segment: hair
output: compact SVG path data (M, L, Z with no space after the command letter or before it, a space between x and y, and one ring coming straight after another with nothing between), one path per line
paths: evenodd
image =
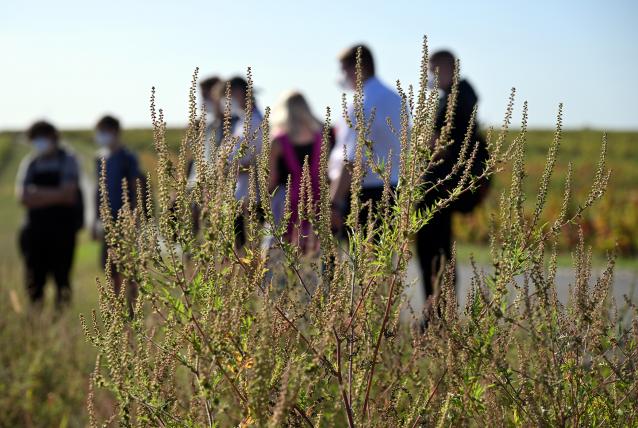
M430 58L430 63L434 65L435 64L439 64L444 63L454 70L456 59L455 55L451 52L447 50L439 50L432 54Z
M211 96L213 99L218 98L216 99L223 100L225 96L225 94L226 86L227 82L221 79L220 79L213 85L210 92Z
M51 137L56 144L59 139L59 133L57 129L50 123L46 121L37 121L29 127L26 134L28 139L32 140L38 137Z
M231 78L228 82L230 84L230 88L231 92L237 90L239 90L246 94L248 88L248 84L247 82L243 77L239 76L236 76Z
M300 132L303 127L306 127L314 132L319 132L322 126L320 121L313 115L305 98L299 91L291 91L284 95L273 113L273 120L274 128L279 131L286 132L293 140Z
M361 48L361 65L363 72L371 76L375 74L375 68L373 56L370 49L365 44L358 44L344 50L338 57L343 66L351 68L356 68L357 49Z
M248 88L249 86L247 81L241 76L233 76L228 82L230 88L231 94L235 91L239 91L245 96L247 96ZM252 100L253 106L255 106L256 102L254 94L254 89L253 87Z
M103 130L112 130L119 134L121 127L119 120L112 116L106 115L101 118L97 123L96 128Z
M222 80L217 76L212 76L200 81L199 85L201 93L202 94L204 98L208 97L210 93L212 88L219 82Z

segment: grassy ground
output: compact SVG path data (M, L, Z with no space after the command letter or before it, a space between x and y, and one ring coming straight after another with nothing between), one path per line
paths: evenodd
M0 248L0 426L82 426L86 425L85 402L89 374L94 364L94 352L81 335L78 313L88 314L96 306L95 277L100 275L98 264L98 246L89 240L86 232L81 233L75 261L73 280L74 300L68 311L60 315L48 309L39 315L30 314L23 289L21 264L16 247L16 235L23 213L14 196L14 181L18 163L29 150L16 134L4 133L0 135ZM588 241L597 252L596 263L602 261L602 254L618 241L621 254L620 267L638 269L638 264L634 256L638 247L638 171L635 167L638 163L638 133L610 133L609 162L614 172L610 191L604 203L594 208L583 222ZM562 193L561 172L565 172L567 160L574 163L574 187L577 194L583 195L596 161L602 133L597 131L566 132L559 160L558 177L553 181L550 193L556 196ZM507 176L498 177L486 206L473 215L458 218L456 224L458 235L463 242L459 247L459 262L467 261L470 253L474 253L479 263L487 263L488 259L484 244L487 234L487 212L495 207L499 191L507 182ZM552 132L534 131L529 134L528 169L529 176L528 201L532 204L535 196L533 185L543 168L543 161ZM86 175L93 178L94 150L90 131L64 132L64 138L79 154ZM126 131L124 140L139 153L145 171L155 170L151 133L147 130ZM181 135L180 130L171 130L168 135L169 143L176 146ZM105 414L111 404L107 397L101 398L97 412ZM550 214L560 208L560 201L552 199L549 205ZM569 264L571 259L567 253L561 259L561 264ZM569 236L563 244L566 249L572 244ZM52 298L52 290L48 290L48 300Z

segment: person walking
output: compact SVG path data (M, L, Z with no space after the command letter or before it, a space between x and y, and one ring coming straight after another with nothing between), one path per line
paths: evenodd
M244 142L247 144L247 150L238 160L240 169L238 174L235 195L236 199L242 201L243 212L237 217L235 227L238 247L242 247L246 243L245 218L249 194L249 184L250 166L255 164L256 156L261 153L263 131L262 126L263 115L258 108L254 96L248 93L248 83L242 76L235 76L228 81L231 97L230 103L231 114L231 135L238 140L231 156L238 157L240 148ZM245 142L244 128L248 130L249 140ZM250 103L250 118L246 114ZM237 120L232 120L234 116Z
M424 293L426 301L435 293L435 286L445 265L451 258L452 234L452 213L457 212L467 213L474 209L483 199L489 187L489 181L484 180L479 183L475 192L465 192L447 208L435 213L429 223L420 229L416 235L417 254L422 273ZM449 140L451 144L442 152L435 165L430 168L424 179L428 182L435 183L449 175L460 156L464 139L470 125L472 113L478 102L478 98L473 88L467 80L461 78L457 87L457 94ZM445 124L445 118L454 77L456 58L450 51L437 51L430 57L429 72L433 74L438 71L439 88L432 88L441 92L441 100L436 120L436 132L430 143L433 148L436 143ZM475 144L479 145L471 170L473 176L480 175L489 156L485 141L478 131L478 124L476 119L470 131L468 153L472 153ZM461 175L457 175L447 182L436 191L430 192L421 203L421 207L425 209L434 205L436 201L447 196L457 185Z
M356 67L357 49L361 51L361 77L363 85L363 108L366 123L370 122L372 110L376 111L367 137L372 143L372 155L377 162L382 162L386 165L391 163L390 178L390 187L395 188L398 182L400 142L385 121L389 119L396 128L400 127L401 101L399 95L380 80L375 73L375 63L369 47L356 45L345 50L339 57L344 85L347 89L354 90L356 83ZM357 131L343 120L337 125L336 142L329 159L329 175L331 182L331 197L333 217L338 224L348 211L347 197L352 179L352 172L346 163L354 163L357 140ZM360 197L362 205L370 202L375 209L382 199L384 182L383 177L372 171L364 153L363 164L365 169ZM354 117L354 105L349 105L347 112L355 125L356 121ZM363 209L359 222L365 224L368 210Z

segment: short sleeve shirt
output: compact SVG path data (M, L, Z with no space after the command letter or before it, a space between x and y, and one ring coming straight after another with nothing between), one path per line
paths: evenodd
M124 148L121 148L113 152L105 152L98 155L96 168L97 172L97 179L99 184L101 177L101 161L105 158L106 168L106 187L108 196L108 200L112 217L116 218L123 204L123 193L122 180L126 178L128 186L128 199L133 207L136 204L135 192L136 181L141 175L138 160L134 153ZM96 196L96 206L98 218L102 195L98 185Z
M45 174L59 174L60 179L59 186L69 183L79 183L79 168L77 160L75 156L67 150L60 149L59 155L54 156L28 155L23 159L19 167L16 179L16 196L21 197L25 188L31 185L43 185L35 182L35 177Z

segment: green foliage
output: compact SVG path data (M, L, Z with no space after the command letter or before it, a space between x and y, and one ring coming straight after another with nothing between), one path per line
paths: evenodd
M105 221L107 239L114 245L111 260L119 265L129 285L136 282L140 290L132 320L123 295L115 295L110 278L99 282L100 308L81 324L98 353L88 407L92 425L100 425L92 403L97 391L108 391L117 404L112 417L122 426L336 426L589 425L631 425L636 423L638 317L631 307L631 325L622 322L610 295L614 258L594 286L590 286L590 257L581 235L575 254L575 278L568 304L559 303L555 289L556 249L563 229L578 221L602 195L609 180L604 143L598 166L590 173L591 197L573 201L570 180L564 185L564 209L548 221L543 218L562 134L560 114L531 213L524 202L526 135L526 111L519 135L508 138L514 91L508 103L502 128L488 137L491 156L479 177L470 174L474 156L473 143L466 138L453 176L425 184L422 173L450 144L447 130L432 142L438 96L426 93L427 48L425 44L419 89L397 87L404 103L401 124L394 124L401 139L400 180L397 190L386 186L382 204L373 208L367 224L360 224L358 212L371 209L352 196L353 214L347 219L348 243L338 241L331 233L326 174L327 140L322 152L321 200L315 205L302 185L300 221L309 220L322 253L307 255L285 240L283 227L276 226L266 197L269 149L268 110L263 123L263 149L250 168L250 197L243 206L233 198L240 165L232 150L241 141L227 134L210 161L204 160L202 115L197 115L195 96L197 72L191 85L189 126L175 153L167 143L167 131L162 111L152 105L155 147L158 159L154 182L158 196L157 219L126 203L118 219ZM454 285L454 258L440 275L438 295L426 305L424 332L418 314L410 325L399 322L412 234L482 178L501 170L511 164L510 187L501 193L490 236L492 265L488 271L475 270L465 308L459 308ZM370 143L362 110L361 78L354 100L358 140L352 170L352 195L358 195ZM452 188L447 197L420 211L415 206L424 195L445 184ZM244 212L248 239L244 249L235 247L234 218ZM191 155L196 163L197 181L193 188L187 186L186 159ZM200 231L195 233L191 223L191 207L198 206ZM250 153L251 133L246 129L239 153ZM372 169L388 178L388 167L369 161ZM266 224L259 224L257 208L263 209ZM326 134L330 120L330 111L326 115ZM261 244L270 237L268 249ZM304 183L310 182L305 168Z

